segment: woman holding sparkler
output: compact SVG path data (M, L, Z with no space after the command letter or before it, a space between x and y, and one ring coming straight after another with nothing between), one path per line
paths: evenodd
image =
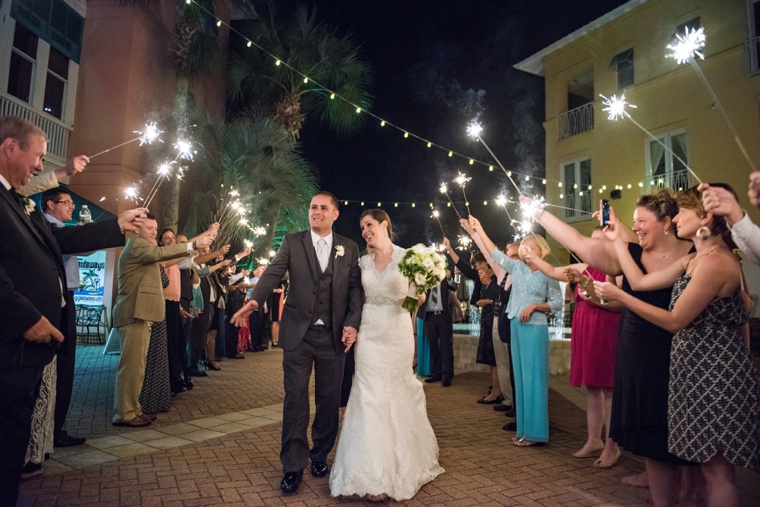
M512 358L515 381L517 424L517 432L513 440L514 446L529 447L542 444L548 441L549 435L548 412L548 379L549 343L547 314L559 312L564 302L558 282L541 273L535 265L523 262L525 253L532 252L541 258L546 258L550 253L550 248L544 239L535 235L528 236L521 241L520 260L511 259L499 250L486 234L477 218L470 216L469 221L473 232L478 234L484 245L494 260L512 275L512 289L507 308L507 314L511 321Z
M630 310L625 310L620 320L617 338L610 435L622 448L645 458L647 482L655 505L672 505L676 502L673 485L677 483L678 466L690 463L668 452L667 397L672 333L649 322ZM640 196L636 204L632 234L625 230L611 209L611 219L608 227L626 235L628 249L644 273L666 268L691 251L692 244L677 237L673 218L678 212L677 202L671 190L661 190L656 193ZM535 218L557 241L580 257L583 261L611 276L623 274L613 243L605 239L596 240L582 235L575 229L545 210L539 209ZM671 288L635 292L624 277L623 290L650 304L663 309L669 306ZM623 479L627 484L640 485L636 477ZM522 203L529 203L531 199L521 198Z
M699 463L706 483L706 498L708 506L738 506L740 502L734 472L735 464L753 469L760 465L760 382L749 352L737 330L746 320L741 294L741 268L731 250L734 246L724 218L704 211L701 192L692 187L678 198L680 211L674 218L679 236L693 241L696 251L680 258L667 267L644 274L614 227L609 234L622 269L633 290L666 290L674 284L668 309L654 306L609 283L595 282L595 289L601 298L617 300L646 320L674 334L670 354L668 406L668 450L681 459Z
M596 468L611 468L621 456L619 446L609 437L617 330L622 306L614 302L603 306L594 290L593 281L609 281L615 283L615 279L584 263L555 267L530 252L524 254L526 262L534 264L544 274L554 279L577 283L574 294L576 305L572 319L570 384L576 387L586 386L588 440L581 449L572 455L578 458L594 457L600 450L602 455L592 464ZM592 240L605 237L601 227L597 227L592 234ZM606 440L602 443L601 434L603 425L606 429Z

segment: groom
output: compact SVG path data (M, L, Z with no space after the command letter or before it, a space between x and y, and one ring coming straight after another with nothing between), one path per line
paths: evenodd
M285 272L289 272L290 288L282 315L279 345L284 351L283 363L285 396L284 402L281 451L280 456L284 473L280 487L285 493L295 493L300 486L304 469L311 457L311 474L318 478L328 473L327 457L333 446L338 432L338 415L345 355L355 341L361 317L362 294L360 270L358 266L359 252L356 243L332 232L332 225L339 215L337 198L330 193L322 191L312 197L309 212L310 230L285 236L276 257L261 276L248 303L232 317L232 323L240 327L252 312L257 310L280 283ZM310 413L309 386L312 366L315 372L315 395L316 411L312 429L313 448L309 450L307 432Z

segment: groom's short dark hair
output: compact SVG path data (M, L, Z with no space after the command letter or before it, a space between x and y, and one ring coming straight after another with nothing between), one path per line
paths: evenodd
M337 210L339 206L337 197L333 194L327 191L319 191L312 196L312 198L318 196L325 196L330 198L334 207L335 207Z

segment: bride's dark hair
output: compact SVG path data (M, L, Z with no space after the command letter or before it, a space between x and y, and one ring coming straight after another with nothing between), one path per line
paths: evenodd
M393 230L393 225L391 220L388 214L384 210L380 209L368 209L363 212L360 218L360 223L366 216L370 216L379 223L386 222L387 226L387 230L389 239L393 241L395 237ZM367 245L367 252L371 253L372 249Z

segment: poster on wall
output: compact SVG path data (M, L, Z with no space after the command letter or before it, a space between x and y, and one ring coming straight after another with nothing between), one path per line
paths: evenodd
M106 251L97 251L88 256L78 256L79 268L79 287L74 293L74 300L76 305L99 306L103 305L104 287L106 276Z

